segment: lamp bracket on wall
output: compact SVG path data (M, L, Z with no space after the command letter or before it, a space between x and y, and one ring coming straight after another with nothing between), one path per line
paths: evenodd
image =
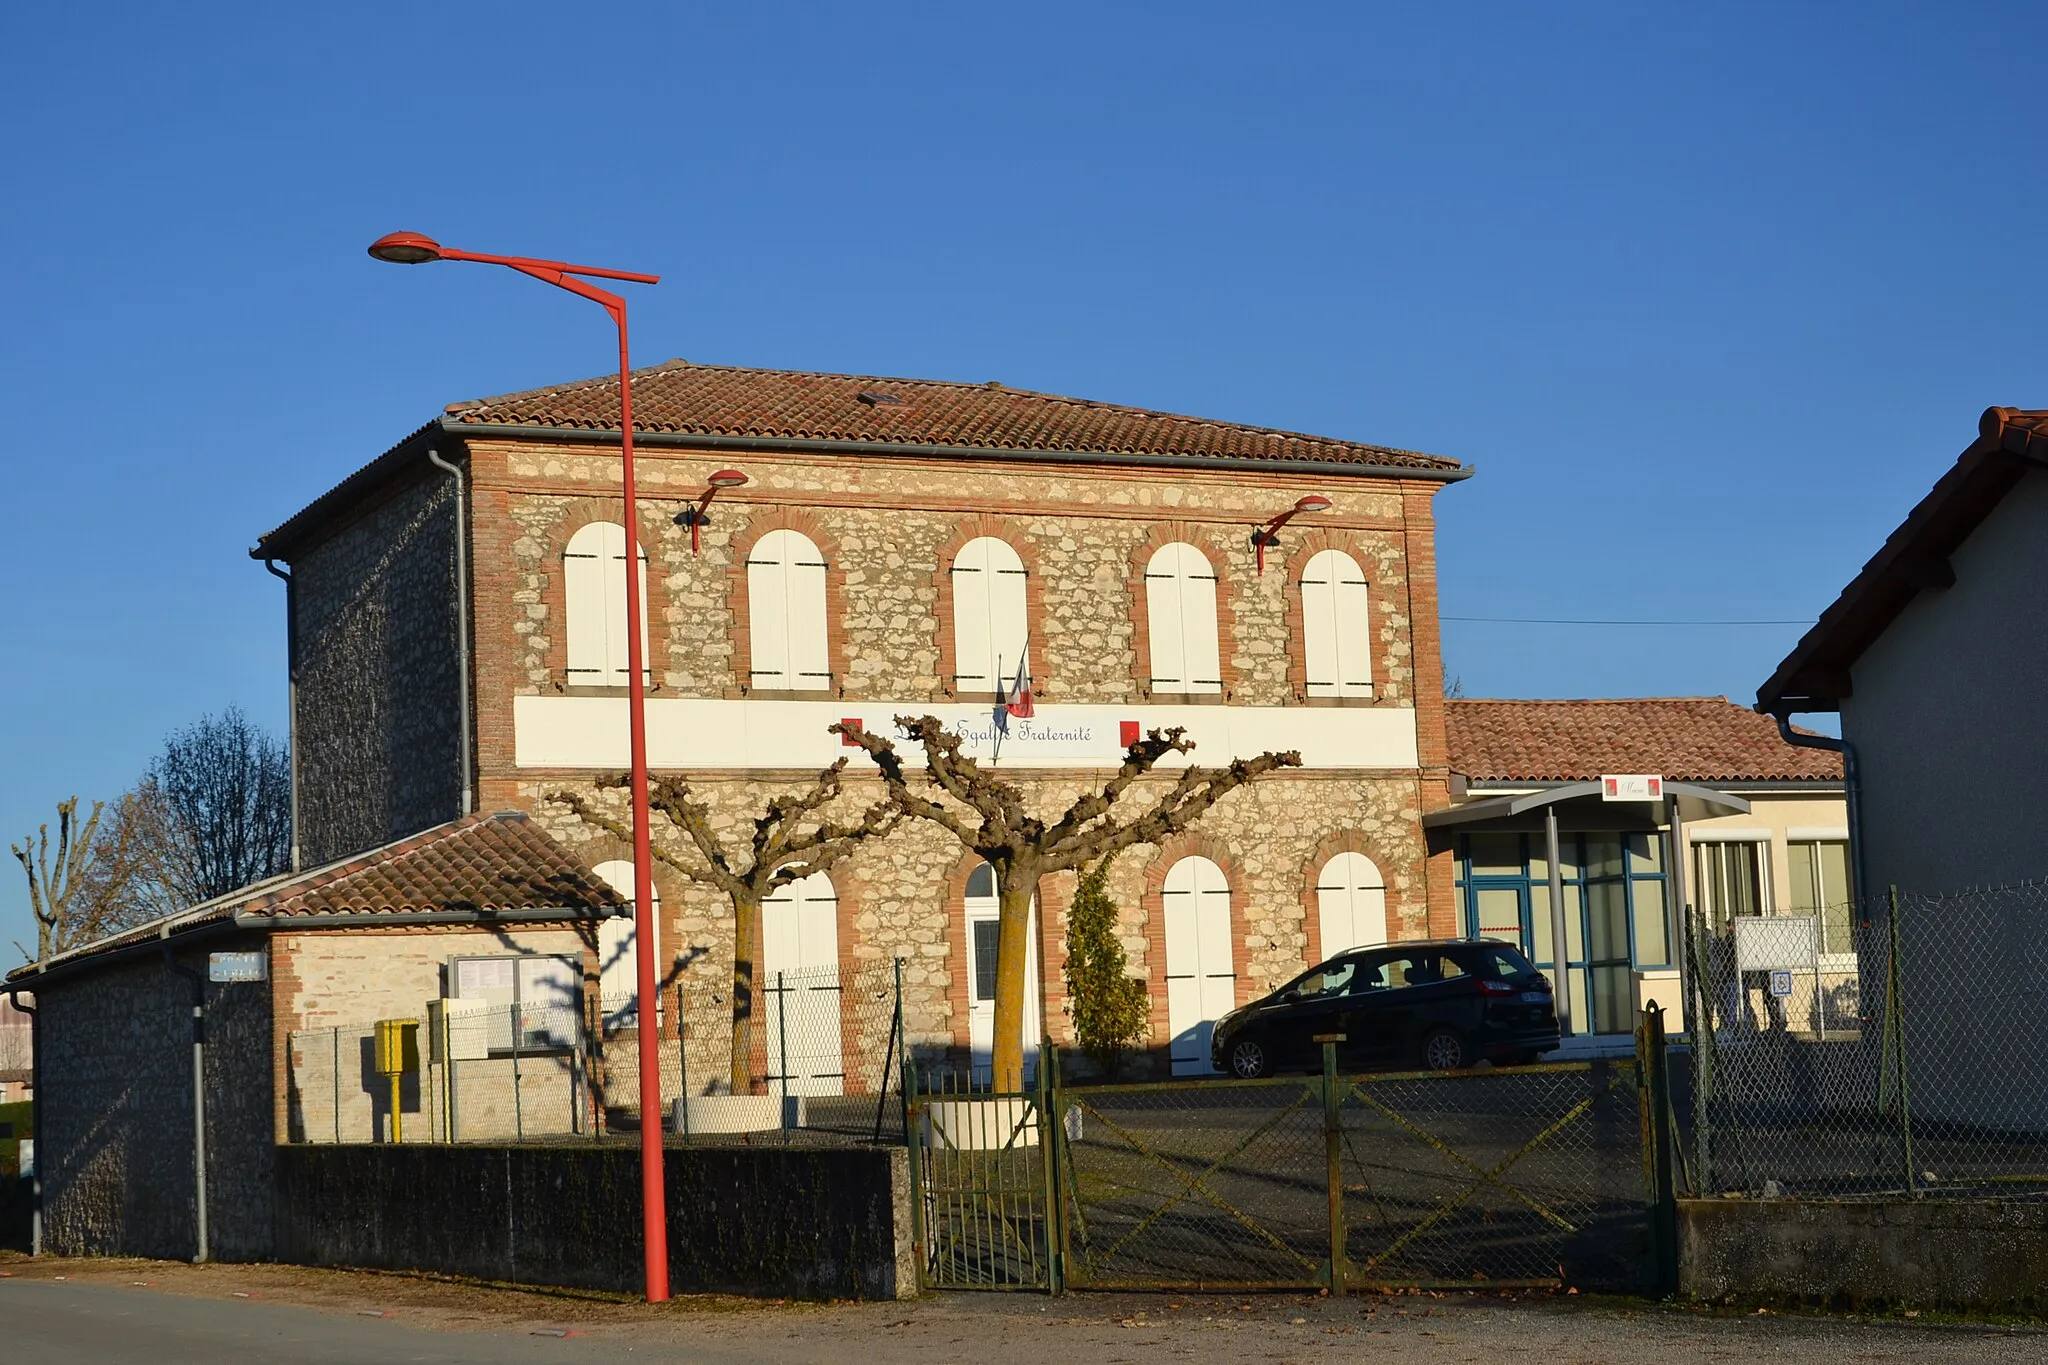
M1251 531L1250 540L1257 557L1257 572L1262 577L1265 550L1268 545L1278 545L1278 531L1297 515L1316 513L1329 510L1334 504L1327 497L1312 494L1301 497L1290 508Z
M679 524L689 525L691 532L691 545L693 556L700 551L700 528L708 523L708 507L720 490L742 486L749 482L749 476L737 469L718 470L709 476L706 488L694 504L686 508L676 519Z

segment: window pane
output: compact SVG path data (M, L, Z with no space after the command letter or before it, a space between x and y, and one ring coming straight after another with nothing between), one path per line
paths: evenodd
M1657 834L1631 834L1626 837L1629 869L1632 873L1640 874L1661 872L1663 868L1663 838Z
M1587 887L1588 916L1592 959L1626 959L1628 955L1628 933L1626 907L1626 886L1619 882L1603 882Z
M1792 842L1787 848L1790 879L1788 900L1792 913L1802 915L1816 913L1825 902L1818 880L1819 869L1816 858L1817 845L1805 842Z
M1521 876L1524 864L1520 834L1476 834L1468 837L1468 851L1472 876Z
M1477 911L1477 931L1479 936L1497 938L1516 943L1521 941L1522 924L1519 891L1507 888L1482 888L1475 892Z
M1531 906L1529 942L1524 947L1535 961L1548 963L1552 961L1553 928L1550 910L1550 888L1545 883L1531 886L1530 893Z
M1586 838L1586 876L1591 877L1601 877L1618 875L1624 870L1621 841L1617 835L1591 835Z
M971 923L973 942L974 998L978 1000L994 1000L996 992L1000 926L996 920L976 920Z
M1660 966L1670 962L1665 907L1665 883L1660 879L1639 878L1632 881L1635 961L1640 966Z
M1586 954L1582 892L1580 887L1568 885L1564 888L1566 939L1566 951L1570 962L1585 962Z

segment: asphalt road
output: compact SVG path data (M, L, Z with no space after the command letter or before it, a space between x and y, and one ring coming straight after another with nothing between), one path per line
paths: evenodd
M1238 1298L1076 1295L1057 1300L1015 1295L944 1296L908 1303L853 1305L754 1305L598 1314L566 1336L545 1336L518 1311L476 1314L472 1325L378 1317L338 1300L319 1307L212 1297L151 1287L20 1279L0 1280L0 1353L6 1360L74 1365L178 1365L253 1360L289 1365L365 1362L687 1361L697 1365L763 1365L767 1362L866 1365L879 1361L1059 1359L1132 1365L1199 1359L1331 1361L1397 1353L1406 1365L1532 1358L1554 1365L1645 1365L1768 1358L2033 1365L2048 1357L2048 1334L2040 1330L1778 1316L1722 1316L1612 1302L1463 1300L1405 1296L1324 1300L1293 1296Z

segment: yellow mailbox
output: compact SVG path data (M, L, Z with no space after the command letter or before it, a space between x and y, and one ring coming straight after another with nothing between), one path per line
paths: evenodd
M391 1090L391 1123L392 1143L402 1142L402 1077L419 1070L418 1023L417 1019L388 1019L376 1021L374 1033L374 1064L378 1073L389 1078Z

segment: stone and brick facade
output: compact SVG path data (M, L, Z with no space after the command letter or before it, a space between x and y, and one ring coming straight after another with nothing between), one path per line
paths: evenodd
M1410 937L1454 931L1451 870L1429 854L1419 819L1448 800L1434 558L1433 495L1468 471L1439 457L991 387L671 364L635 376L640 540L648 559L649 723L656 769L684 772L721 825L737 829L840 752L825 723L991 704L989 693L955 693L952 555L977 536L1001 538L1023 563L1031 674L1044 735L1096 735L1092 749L1000 760L1050 813L1112 766L1129 725L1187 724L1203 763L1229 759L1228 744L1301 749L1306 766L1231 795L1209 813L1188 849L1138 849L1119 858L1112 875L1132 969L1150 981L1163 1043L1169 966L1161 889L1173 859L1199 847L1228 877L1237 999L1257 995L1301 971L1320 950L1313 888L1330 850L1365 853L1383 876L1388 932ZM298 578L295 649L300 810L305 847L331 857L457 815L465 777L482 809L527 810L592 865L624 854L550 796L567 790L624 813L623 796L596 784L624 764L622 691L570 683L564 550L583 525L622 519L614 381L597 381L457 406L266 537L255 553L289 562ZM968 1046L964 889L972 861L939 829L908 827L833 869L841 963L905 959L907 1028L922 1045ZM747 551L771 530L801 531L823 558L829 684L817 691L757 693ZM1153 551L1175 541L1195 546L1214 568L1221 693L1152 695L1144 569ZM1349 554L1366 576L1372 693L1340 700L1309 697L1301 568L1325 548ZM664 952L709 985L732 968L731 915L722 895L657 868ZM460 768L453 528L467 549L473 772ZM1046 1025L1063 1040L1060 951L1071 876L1040 888ZM1311 492L1334 506L1283 531L1257 571L1252 531ZM727 467L748 478L713 502L694 551L686 510ZM849 812L877 798L880 786L854 766L844 801ZM429 451L465 470L466 496L428 457Z

